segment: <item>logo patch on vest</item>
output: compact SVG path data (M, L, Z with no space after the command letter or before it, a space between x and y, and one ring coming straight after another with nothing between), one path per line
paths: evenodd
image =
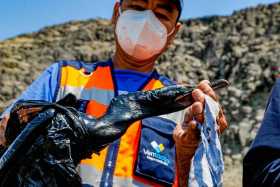
M145 156L148 160L156 162L162 164L166 166L168 166L170 162L168 158L163 154L165 148L163 144L159 144L155 141L152 141L150 144L153 149L154 150L150 150L143 148L143 151Z
M163 152L165 148L163 144L157 145L159 144L155 141L154 141L150 143L152 144L151 145L157 153L159 153Z

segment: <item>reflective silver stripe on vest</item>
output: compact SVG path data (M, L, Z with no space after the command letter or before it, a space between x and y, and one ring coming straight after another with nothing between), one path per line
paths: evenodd
M111 100L114 96L114 91L110 90L104 90L95 88L87 89L78 87L66 86L61 88L60 88L58 93L57 100L59 100L66 96L67 94L71 93L75 95L78 99L89 100L93 100L97 101L97 102L107 106L108 105L109 105Z
M92 167L85 164L80 164L79 169L78 168L80 175L83 184L88 184L94 186L100 186L101 182L100 180L102 175L102 171L98 171ZM144 184L129 177L120 177L114 176L113 182L113 186L120 187L126 187L130 186L137 187L150 187L151 185Z
M84 164L80 164L79 169L79 173L82 180L82 183L85 184L91 185L95 187L96 186L100 186L101 181L100 180L102 175L102 171L98 171L94 168L88 165Z
M120 187L127 187L131 186L136 187L150 187L153 185L150 185L144 184L131 178L125 177L118 177L114 176L113 181L113 186Z

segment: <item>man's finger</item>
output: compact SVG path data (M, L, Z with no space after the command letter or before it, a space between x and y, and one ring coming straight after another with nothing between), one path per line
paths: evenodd
M3 145L4 146L6 142L5 137L5 132L6 126L9 118L10 117L5 115L1 121L0 119L0 145Z
M200 135L198 130L197 127L198 124L197 123L195 120L191 120L193 121L190 121L188 125L189 127L188 131L185 136L189 136L188 137L187 139L191 142L188 143L193 143L197 144L200 138Z
M197 88L201 90L204 94L208 95L213 98L213 99L217 101L218 97L217 99L217 96L214 91L210 85L210 82L206 80L203 80L205 81L201 81L198 85Z
M217 119L217 123L219 127L219 133L222 134L224 130L228 127L228 124L225 116L222 109L221 109L218 115Z
M194 103L189 107L186 109L186 111L184 123L188 123L195 118L198 121L202 123L204 119L203 114L203 104L200 102L196 102Z
M19 117L20 123L27 123L29 122L31 118L35 117L38 113L42 111L43 108L41 107L34 107L30 108L23 108L18 110L17 113Z
M181 124L183 125L177 125L174 131L176 136L177 141L178 140L182 140L185 139L186 135L188 135L188 137L193 136L195 133L195 137L197 137L197 122L194 120L192 120L186 123Z
M205 94L201 91L203 90L197 89L196 89L192 92L192 96L194 100L194 101L199 102L201 102L203 105L205 101Z
M174 139L175 139L177 146L181 147L179 148L184 148L197 147L200 137L199 132L197 128L197 122L193 120L187 123L185 128L180 127L180 125L177 127L176 127Z

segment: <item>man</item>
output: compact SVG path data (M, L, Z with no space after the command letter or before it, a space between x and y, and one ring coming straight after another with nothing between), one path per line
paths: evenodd
M278 79L270 97L269 100L261 127L249 151L244 159L243 164L243 185L247 187L252 186L266 186L264 187L273 186L280 186L280 80Z
M50 67L24 92L20 98L25 100L32 99L44 100L54 102L62 98L68 93L73 93L82 101L79 110L98 118L103 115L111 99L117 95L140 90L151 90L174 84L170 80L157 74L154 68L156 59L165 51L172 42L181 26L179 20L183 5L181 0L123 0L115 4L112 22L114 26L116 43L116 50L113 58L105 62L90 64L74 61L63 61L55 64ZM199 139L196 124L203 121L203 108L206 94L217 100L217 98L208 81L202 81L192 93L194 102L186 111L174 114L147 119L132 125L121 139L108 147L98 155L93 155L91 159L82 161L80 165L80 173L84 186L158 186L175 185L186 186L191 160L198 145ZM227 125L224 115L220 112L218 122L221 132ZM9 110L7 110L2 121L2 130L4 132ZM2 143L6 142L2 136ZM171 159L164 154L171 155ZM160 140L167 143L159 142Z

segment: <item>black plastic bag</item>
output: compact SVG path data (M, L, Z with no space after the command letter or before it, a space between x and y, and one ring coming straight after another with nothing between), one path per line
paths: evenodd
M175 112L183 109L191 104L191 98L188 102L184 99L183 103L178 100L179 97L189 94L191 90L183 86L173 86L152 91L138 92L119 96L113 99L105 115L98 119L93 119L82 113L78 112L75 108L77 101L72 94L57 103L49 103L41 101L21 101L16 104L12 111L6 130L6 137L8 145L2 152L0 160L0 186L48 186L52 187L59 186L81 186L81 180L76 170L77 165L82 159L89 158L93 153L97 153L111 143L119 138L124 134L131 123L144 118Z

